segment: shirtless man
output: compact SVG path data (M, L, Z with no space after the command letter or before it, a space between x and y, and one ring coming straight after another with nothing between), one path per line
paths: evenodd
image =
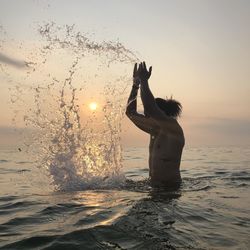
M148 84L148 80L151 75L152 67L147 70L145 62L139 64L139 68L135 63L133 75L133 85L128 101L126 112L126 114L133 123L139 128L150 135L149 156L149 174L152 186L173 186L177 185L181 182L180 167L181 156L185 141L183 131L176 119L180 115L182 108L181 104L171 98L166 100L159 98L154 98ZM144 115L137 113L137 94L139 87L140 89L142 102L144 107Z

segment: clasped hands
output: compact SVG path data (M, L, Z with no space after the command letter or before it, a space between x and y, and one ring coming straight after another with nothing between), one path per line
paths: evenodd
M149 70L147 70L146 64L145 62L141 62L137 68L137 63L135 63L133 73L133 83L138 89L141 83L142 84L146 82L150 78L152 70L152 66L149 67Z

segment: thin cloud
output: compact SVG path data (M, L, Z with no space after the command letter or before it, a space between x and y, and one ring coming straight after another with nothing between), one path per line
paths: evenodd
M27 63L24 61L19 60L15 59L3 54L3 53L0 52L0 64L1 62L12 66L13 66L17 68L23 68L28 67Z
M233 133L238 132L248 134L250 135L250 120L248 119L228 118L206 117L208 118L198 117L194 118L193 116L192 121L192 126L196 128L200 128L209 130L210 129L216 130L222 133Z
M235 139L247 142L247 141L250 142L250 120L248 119L240 119L234 118L236 119L218 118L209 118L205 119L197 119L196 122L193 122L190 127L191 128L197 132L205 134L215 135L213 136L218 139L224 137L224 138L228 138Z
M243 119L237 118L232 118L204 117L189 117L184 123L184 132L187 136L186 141L191 144L216 145L249 145L250 141L250 118Z

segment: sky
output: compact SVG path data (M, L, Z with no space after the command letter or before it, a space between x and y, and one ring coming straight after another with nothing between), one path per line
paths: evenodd
M183 104L183 115L178 121L183 128L186 139L186 145L250 145L250 139L250 33L250 2L246 0L177 0L173 1L165 0L148 1L144 0L105 0L73 1L57 0L46 1L38 0L0 0L0 25L2 29L0 41L7 40L12 46L12 50L6 50L6 46L0 46L0 65L10 68L13 75L18 76L25 66L22 52L15 52L14 41L18 41L27 47L31 44L39 44L39 37L37 33L37 25L53 21L58 25L75 25L76 29L82 32L93 32L98 40L118 40L131 50L136 52L139 58L154 67L150 81L150 86L155 97L172 96ZM6 76L0 68L1 89L0 96L1 101L0 112L0 134L2 142L6 140L6 134L11 124L12 111L8 91L12 83L6 80ZM134 146L146 146L148 142L148 135L135 128L126 117L124 121L123 144Z

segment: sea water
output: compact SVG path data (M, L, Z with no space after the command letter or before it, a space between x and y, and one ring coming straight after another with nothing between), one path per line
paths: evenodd
M129 181L126 186L101 189L89 189L73 191L55 191L41 171L35 167L32 157L23 152L19 152L17 147L6 149L2 148L0 154L0 242L1 249L249 249L250 218L249 212L250 158L250 147L188 147L184 149L181 167L181 173L183 180L181 187L176 190L152 189L148 183L147 148L124 148L123 172Z
M28 45L20 45L21 50L27 57L26 68L18 74L3 64L1 69L5 77L10 82L11 102L13 110L13 123L16 127L17 143L8 147L2 147L0 153L0 245L2 249L188 249L249 249L249 209L250 147L197 147L184 149L181 170L183 181L179 189L153 189L148 183L148 148L122 148L121 141L122 124L128 91L127 87L131 82L130 72L134 62L138 61L137 56L118 41L97 41L89 35L76 31L74 26L57 27L53 22L39 27L38 32L41 38L41 43L32 45L32 54ZM98 100L102 108L97 112L86 112L87 103L92 100ZM19 129L20 123L28 128ZM4 39L0 45L4 49Z

